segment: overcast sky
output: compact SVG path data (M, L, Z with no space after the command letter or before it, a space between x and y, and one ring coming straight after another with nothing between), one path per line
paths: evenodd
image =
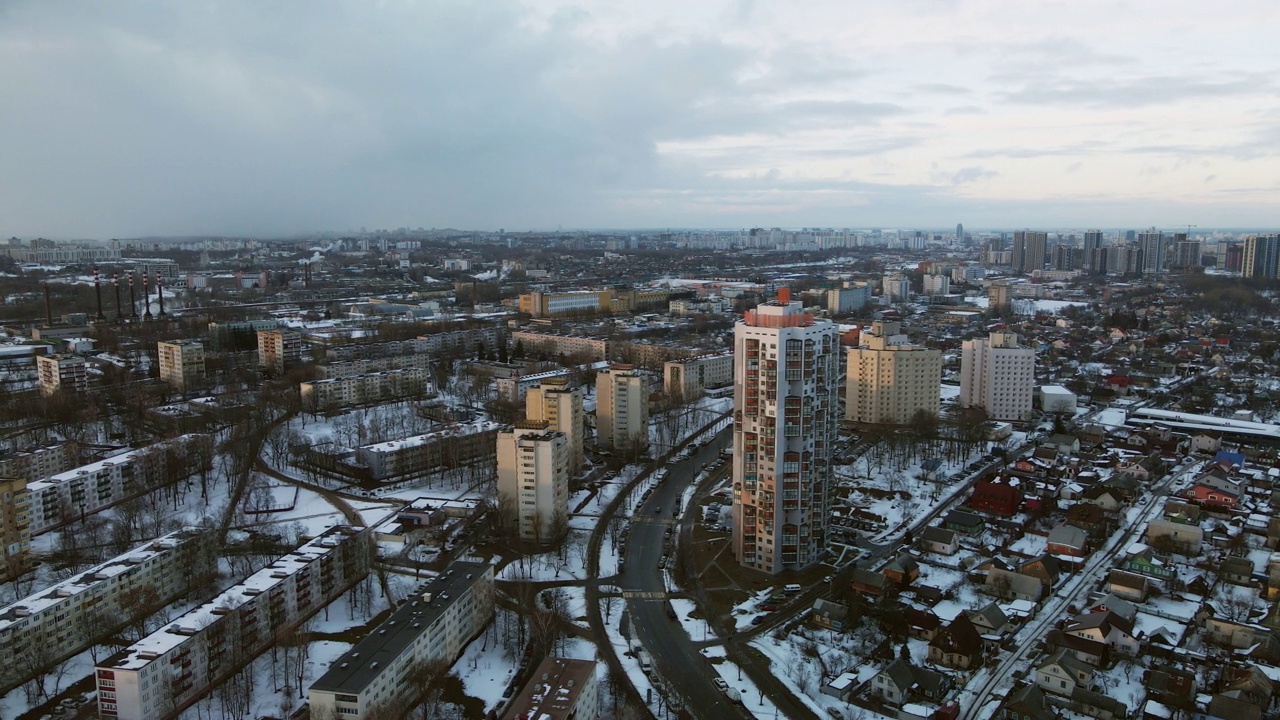
M1275 0L987 1L552 0L179 2L3 0L0 14L0 235L96 238L188 234L278 235L315 230L411 226L506 229L800 226L871 227L1141 227L1280 226L1280 42L1280 3Z

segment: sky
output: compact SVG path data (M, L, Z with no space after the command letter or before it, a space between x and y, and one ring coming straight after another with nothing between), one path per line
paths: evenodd
M1007 1L1001 0L788 1L742 0L439 0L48 1L2 0L0 21L0 236L75 238L210 234L272 236L316 231L408 227L484 229L835 227L931 228L1198 227L1280 226L1280 43L1280 4L1273 0Z

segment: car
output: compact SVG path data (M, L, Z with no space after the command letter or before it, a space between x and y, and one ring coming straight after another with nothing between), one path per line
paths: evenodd
M759 625L767 621L767 617L763 615L755 616L751 621L751 625Z
M835 575L828 575L823 578L823 582L829 584L835 579Z
M712 681L715 686L721 691L723 692L727 691L729 687L727 682L723 678L717 677L712 680Z
M656 506L654 511L654 515L661 514L662 509L661 506Z
M766 603L758 606L757 609L763 612L774 612L778 610L779 606L775 604L771 603Z

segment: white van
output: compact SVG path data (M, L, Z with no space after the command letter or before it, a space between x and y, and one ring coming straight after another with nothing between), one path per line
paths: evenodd
M802 588L801 585L792 583L784 586L784 593L790 595L795 594L801 592Z

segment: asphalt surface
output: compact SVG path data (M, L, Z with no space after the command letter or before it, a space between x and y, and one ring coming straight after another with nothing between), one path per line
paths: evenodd
M712 683L712 678L719 677L680 623L667 615L666 585L659 564L668 548L673 548L667 562L675 562L674 544L667 545L666 531L670 527L674 538L679 516L674 514L683 493L701 471L702 463L712 463L731 438L731 429L726 429L711 443L698 449L690 459L667 464L669 474L638 507L629 524L628 539L623 557L624 567L618 578L618 586L623 590L631 623L632 636L637 639L652 658L655 671L668 690L667 698L695 718L751 718L742 707L733 702Z

